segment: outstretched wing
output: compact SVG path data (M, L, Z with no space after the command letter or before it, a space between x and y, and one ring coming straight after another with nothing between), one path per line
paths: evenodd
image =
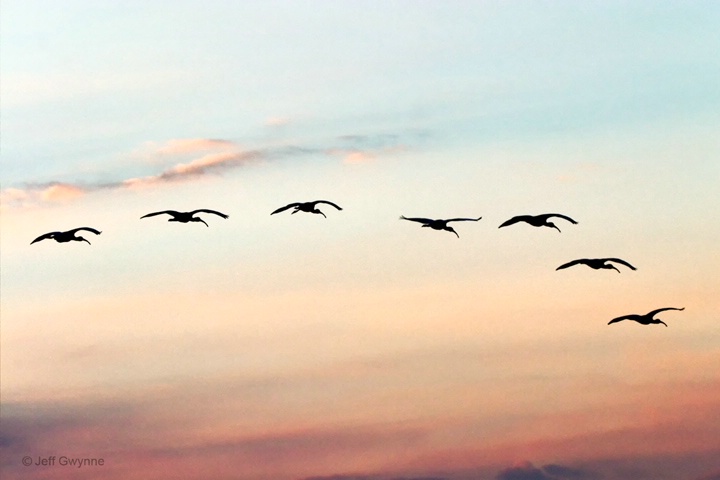
M618 258L606 258L605 261L609 261L619 263L628 267L633 270L637 270L634 266L623 260Z
M478 221L483 217L480 217L476 218L456 218L445 220L445 223L453 222L458 221Z
M275 214L300 205L300 203L296 202L287 205L283 207L279 208L271 213L271 215Z
M549 214L545 214L541 216L546 218L547 219L553 217L558 217L566 220L572 223L573 224L577 224L578 222L571 218L565 215L555 213L551 213Z
M609 323L608 321L608 325L619 322L625 320L631 320L636 321L641 320L644 316L636 314L628 314L612 319Z
M73 234L78 231L85 230L93 233L97 235L101 234L101 231L95 229L90 227L80 227L68 231L64 233L71 233Z
M220 212L208 209L198 209L191 212L190 213L191 216L196 214L197 213L203 213L201 212L207 213L211 213L219 216L225 219L229 218L229 216Z
M169 214L174 217L175 216L179 215L179 212L171 210L163 210L165 211L160 211L147 214L139 218L143 218L155 216L163 214Z
M318 200L314 202L312 202L316 204L319 203L324 203L332 206L339 210L342 210L342 208L334 203L329 201L323 200Z
M512 225L519 222L526 221L532 217L528 215L521 215L519 216L515 216L501 224L498 228L501 228L507 226Z
M571 261L564 264L556 268L556 272L558 270L567 268L578 264L582 264L586 263L586 259L577 259L572 261Z
M680 311L684 310L684 308L666 307L667 308L662 308L654 310L650 312L646 315L650 318L654 317L657 314L664 311L672 310L676 310Z
M54 237L57 233L58 234L62 232L50 232L42 235L38 237L31 242L31 244L41 241L45 239L50 239Z
M415 217L411 218L402 215L398 218L402 219L416 222L426 224L433 222L433 220L432 219Z
M630 314L632 315L626 315L612 319L608 324L608 325L619 322L625 320L635 320L638 316L634 314Z

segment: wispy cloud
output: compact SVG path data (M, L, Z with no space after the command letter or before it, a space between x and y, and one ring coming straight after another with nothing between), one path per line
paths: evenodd
M225 151L230 150L235 150L239 147L235 142L221 139L211 139L198 138L194 139L172 139L162 144L158 145L152 143L148 144L158 155L179 155L204 151L208 151L221 150Z
M43 200L55 202L61 202L75 199L83 195L86 192L81 188L77 186L68 184L63 184L59 183L50 186L41 191L40 195Z
M158 145L152 143L145 145L144 149L152 155L169 156L175 157L203 152L211 152L186 162L179 162L166 168L157 174L129 178L116 181L84 184L79 183L53 182L25 185L23 189L15 187L4 189L0 194L0 202L3 208L23 207L68 202L93 192L155 186L168 183L192 180L211 174L220 174L262 158L264 153L257 150L242 150L234 142L216 139L174 139Z
M334 145L319 146L305 145L282 145L269 148L247 149L230 140L205 138L173 139L162 142L147 142L130 154L135 158L139 157L151 164L167 164L168 158L176 163L161 168L160 173L130 177L113 181L87 183L60 182L28 183L21 187L13 186L0 191L0 201L2 209L38 206L72 201L92 192L155 187L176 182L198 180L209 175L219 175L260 160L315 155L341 158L345 164L361 164L383 157L405 152L409 147L399 142L399 135L349 135L338 137L333 141ZM279 126L291 121L285 118L268 119L269 124Z
M249 162L259 159L263 157L263 153L258 151L245 151L243 152L233 152L209 154L186 163L179 163L171 167L156 175L126 179L119 183L112 186L113 188L145 186L146 187L163 183L185 180L199 177L213 173L218 174L230 169L236 168Z
M0 203L3 209L11 207L21 207L46 203L62 203L74 200L89 192L92 188L67 183L53 182L42 184L34 184L28 185L24 188L9 188L5 189L0 192Z
M401 145L394 146L371 149L371 148L364 149L354 148L334 148L328 149L324 152L330 156L336 156L342 158L343 162L347 164L360 164L372 161L382 156L387 156L402 153L408 150L408 147Z
M351 164L356 164L365 163L371 161L376 158L374 154L370 152L353 149L328 149L326 152L327 155L333 156L337 156L342 158L344 163Z

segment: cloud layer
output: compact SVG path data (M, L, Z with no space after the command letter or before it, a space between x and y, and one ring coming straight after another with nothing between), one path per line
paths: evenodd
M289 145L259 149L244 149L233 141L222 139L172 139L162 143L148 142L138 151L141 156L154 161L176 158L176 163L162 169L159 173L126 178L108 182L78 183L53 181L40 183L29 183L21 187L9 187L0 191L0 202L3 208L18 208L48 204L70 202L90 193L100 191L146 188L177 182L198 180L209 175L218 175L259 161L278 158L305 156L315 154L327 157L339 157L349 164L363 163L380 157L404 152L408 148L397 143L397 135L366 136L348 135L339 138L340 143L353 145L324 147ZM275 120L272 125L283 125L286 121Z

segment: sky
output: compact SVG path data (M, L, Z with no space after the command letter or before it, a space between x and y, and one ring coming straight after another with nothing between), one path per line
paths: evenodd
M720 4L716 2L337 1L178 1L3 0L0 4L0 248L1 471L4 479L472 480L717 480L720 476L720 107ZM498 229L511 216L562 212L578 224L556 219L560 231L521 223ZM202 208L224 212L229 218L200 213L207 224L166 222L169 216L139 217L160 210L188 211ZM582 265L555 270L575 258L621 257L638 269L594 270ZM400 216L434 218L482 217L480 221L452 223L459 236L401 220ZM80 227L96 227L102 234L82 233L87 242L33 241L37 236ZM271 211L290 203L321 199L343 207L319 206L325 215ZM665 307L684 308L658 314L669 326L608 321Z

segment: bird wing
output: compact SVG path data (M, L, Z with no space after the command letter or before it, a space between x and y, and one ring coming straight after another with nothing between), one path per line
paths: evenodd
M456 218L445 220L445 224L446 223L457 221L478 221L483 217L480 217L476 218Z
M565 215L555 213L551 213L549 214L545 214L541 216L546 218L545 219L552 217L558 217L566 220L572 223L573 224L577 224L578 222L571 218Z
M323 200L318 200L314 202L312 202L316 204L319 203L324 203L332 206L339 210L342 210L342 208L334 203L329 201Z
M147 214L139 218L143 219L142 218L150 217L163 214L169 214L174 217L174 216L179 215L180 212L175 211L171 210L163 210L165 211L160 211Z
M434 221L434 220L426 218L420 218L416 217L410 218L402 215L398 218L402 219L421 223L426 224L428 224Z
M198 209L191 212L190 211L191 216L201 212L207 213L211 213L219 216L225 219L229 218L229 216L220 212L208 209Z
M59 232L55 231L57 232L50 232L42 235L38 237L31 242L31 244L41 241L45 239L53 238L56 234L62 233L63 232Z
M521 215L519 216L515 216L501 224L498 228L500 228L514 224L522 221L526 221L532 217L528 215Z
M685 309L684 308L666 307L654 310L650 312L646 315L650 318L654 317L657 314L664 311L672 310L676 310L680 311Z
M628 267L633 270L637 270L634 266L623 260L618 258L606 258L605 261L609 261L619 263Z
M299 206L301 204L297 202L286 205L286 206L279 208L271 213L271 215L278 213L279 213L293 207Z
M567 268L578 264L582 264L586 263L586 259L577 259L572 261L571 261L564 264L556 268L556 272L558 270Z
M78 231L84 230L89 231L97 235L101 234L101 231L95 229L90 227L81 227L70 230L64 233L73 233L73 234Z
M608 321L608 325L619 322L619 321L628 320L634 320L639 316L635 314L630 314L628 315L621 316L613 319L609 322Z

